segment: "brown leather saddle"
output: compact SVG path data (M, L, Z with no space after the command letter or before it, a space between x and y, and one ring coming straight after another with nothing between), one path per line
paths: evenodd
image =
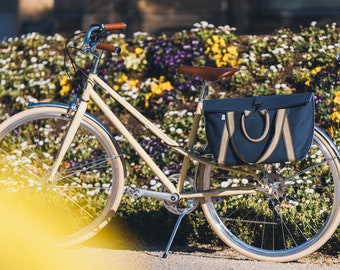
M225 77L231 76L233 74L238 71L238 68L222 68L212 67L192 66L180 66L178 70L178 73L182 74L186 74L196 76L198 76L205 80L210 81L216 81Z

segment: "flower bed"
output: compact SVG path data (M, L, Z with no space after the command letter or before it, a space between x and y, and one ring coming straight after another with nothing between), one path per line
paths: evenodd
M127 40L123 34L113 34L108 37L108 42L118 45L123 49L120 55L106 54L99 68L99 72L110 84L117 91L131 103L159 125L168 134L179 141L185 143L192 120L193 103L198 96L201 80L195 77L181 76L175 72L180 65L198 65L224 67L237 67L241 69L230 79L216 83L211 95L215 97L238 97L254 95L282 94L302 92L315 92L316 123L329 133L340 147L340 133L339 129L340 117L340 29L334 24L321 28L314 23L296 33L286 29L281 29L270 35L256 36L238 36L233 28L227 26L217 27L206 22L194 24L192 30L177 32L173 37L161 36L151 36L146 33L135 33L133 38ZM28 103L49 99L68 103L76 90L75 81L68 77L64 65L64 48L65 38L57 34L47 37L34 33L13 38L0 43L0 96L1 110L0 115L3 119L12 114L25 108ZM178 158L167 147L160 144L156 139L139 128L132 122L130 129L142 136L140 141L144 148L158 160L163 170L169 174L178 171L180 165L175 162ZM159 188L158 182L144 164L135 154L133 150L124 148L130 173L128 183L153 188ZM204 221L198 217L192 217L191 233L187 239L197 238L198 232L206 237L205 241L210 242L212 236L204 232ZM147 212L159 210L161 203L145 199L136 205L138 209ZM121 209L126 209L125 218L130 221L134 212L127 197ZM80 66L87 68L88 58L75 50L74 54ZM112 100L107 99L107 103L120 114L120 119L127 119L126 114L118 109ZM145 230L149 223L144 218L140 231ZM97 113L96 105L90 103L89 108L93 113ZM199 141L204 141L203 131L198 135ZM116 137L123 144L123 139ZM67 72L72 71L68 65Z

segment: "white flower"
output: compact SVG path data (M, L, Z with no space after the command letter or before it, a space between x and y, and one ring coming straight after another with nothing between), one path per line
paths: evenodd
M38 59L36 58L38 57L33 56L31 59L32 64L33 63L36 63Z
M138 31L134 33L133 36L136 37L142 36L146 36L149 35L145 32Z
M161 182L157 182L155 186L155 188L159 189L160 188L162 187L162 183Z
M200 24L201 27L204 28L208 27L209 23L206 21L201 21Z
M308 194L311 194L315 192L313 189L307 189L304 191Z
M249 180L245 178L244 177L241 181L241 182L243 185L247 185L249 182Z
M271 65L270 68L271 71L276 72L278 71L276 67L277 66ZM276 87L276 86L275 85L275 87Z
M184 131L180 128L177 128L176 131L177 134L182 134L183 132Z
M235 184L239 184L240 180L236 178L231 181Z
M230 179L229 179L226 181L221 182L221 186L222 188L226 188L232 184L232 180Z
M295 36L292 38L294 42L303 41L303 37L301 36Z
M153 178L150 182L150 185L153 186L158 182L154 179Z

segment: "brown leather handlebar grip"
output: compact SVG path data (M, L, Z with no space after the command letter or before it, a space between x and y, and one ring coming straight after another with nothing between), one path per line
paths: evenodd
M104 29L108 31L113 30L122 30L126 29L126 23L122 22L123 23L118 23L104 24Z
M121 48L116 46L104 43L99 42L96 44L96 48L98 49L107 51L119 54L121 52Z

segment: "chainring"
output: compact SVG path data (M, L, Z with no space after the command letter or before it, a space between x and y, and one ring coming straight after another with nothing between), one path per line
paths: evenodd
M177 215L180 215L186 207L187 205L187 200L185 199L180 199L180 200L174 203L172 203L167 201L163 201L163 204L166 209L170 212ZM189 192L195 192L196 190L196 186L195 181L192 177L188 176L186 176L183 188L182 193ZM177 185L179 178L180 174L178 173L170 175L168 179L175 185ZM194 207L193 207L187 212L189 213L193 212L196 209L199 204L199 200L196 198L194 198ZM170 192L163 185L162 190L164 192Z

